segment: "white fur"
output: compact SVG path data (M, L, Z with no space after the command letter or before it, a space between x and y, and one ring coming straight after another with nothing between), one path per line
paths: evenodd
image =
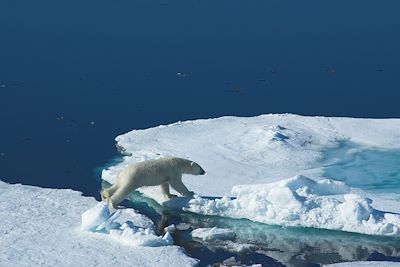
M169 198L175 197L169 191L169 185L179 193L185 196L189 196L193 195L193 192L189 191L182 181L182 174L202 175L206 172L200 167L200 165L192 161L180 158L172 157L169 157L156 160L150 160L141 162L131 165L118 174L118 176L115 182L110 188L101 191L102 199L110 203L113 208L116 209L118 204L127 197L127 195L136 189L145 186L155 186L160 185L165 196Z

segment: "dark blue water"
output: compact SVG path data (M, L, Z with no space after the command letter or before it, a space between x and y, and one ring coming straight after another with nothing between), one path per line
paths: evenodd
M231 115L249 116L272 112L277 113L288 112L306 115L369 117L400 117L398 105L400 81L400 2L395 0L381 1L316 1L222 0L183 0L57 1L1 0L0 5L0 179L7 182L28 184L56 188L72 188L97 197L100 186L99 178L94 169L115 156L114 137L133 129L144 128L181 120Z
M272 112L289 112L308 115L375 117L399 117L398 100L400 96L400 32L399 1L313 1L299 2L255 0L200 1L196 0L168 1L161 0L81 1L55 1L1 0L0 5L0 162L0 176L3 180L50 187L67 187L81 190L88 194L98 193L91 181L93 168L103 165L105 161L115 155L114 137L135 128L143 128L181 120L229 115L248 116Z

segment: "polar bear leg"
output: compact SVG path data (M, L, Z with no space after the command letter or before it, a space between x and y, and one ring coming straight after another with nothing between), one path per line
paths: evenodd
M111 187L104 189L102 189L100 193L101 195L102 201L108 202L110 198L114 193L117 189L118 186L117 186L115 182Z
M117 183L114 183L112 186L107 189L105 190L107 190L107 194L111 197L116 191L118 188Z
M110 198L110 202L113 209L118 209L118 204L124 200L129 194L131 192L135 190L137 188L130 189L132 188L118 188L115 192Z
M193 192L188 190L187 188L183 183L181 179L181 177L175 177L177 178L171 179L170 183L171 187L181 194L185 196L192 196L194 194Z
M167 182L162 184L161 183L161 188L164 195L169 199L176 197L177 197L177 195L171 194L169 190L169 183Z

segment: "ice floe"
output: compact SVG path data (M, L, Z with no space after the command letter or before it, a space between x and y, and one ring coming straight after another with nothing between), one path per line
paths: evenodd
M195 238L200 239L204 241L217 240L234 240L236 236L235 232L230 229L213 227L214 228L198 228L192 231L191 234L192 238Z
M377 235L399 236L399 214L382 211L400 212L398 200L381 199L336 181L334 173L324 178L323 166L317 165L322 161L326 151L338 147L344 142L349 142L370 148L389 149L400 148L400 119L365 119L314 117L307 117L288 114L278 115L271 114L248 118L229 117L181 122L142 130L135 130L117 137L117 144L126 154L121 162L102 171L102 178L111 183L115 180L116 174L131 163L169 155L190 158L202 165L207 173L202 177L184 177L184 181L188 188L200 195L191 200L181 198L163 203L170 207L203 214L244 218L263 223L290 226L314 227ZM157 188L144 188L141 192L161 203L165 202Z
M97 225L107 218L107 210L92 197L83 197L80 192L67 189L51 189L15 184L8 184L0 181L0 195L4 201L0 201L0 241L1 245L0 262L1 266L136 266L195 266L198 261L187 256L180 247L172 246L145 247L142 245L153 245L154 239L157 246L159 245L159 238L145 233L140 235L140 246L135 247L123 245L104 233L95 233L84 231L80 228L83 212L85 215L83 229L89 229L96 232ZM132 212L124 211L113 221L119 224L123 221L131 220L132 224L126 228L112 223L106 225L110 228L131 229L135 226L148 228L148 222L143 215L132 216ZM161 238L167 243L173 240L168 235ZM141 238L150 236L153 240L149 244L149 240ZM133 237L127 232L129 243ZM126 237L117 237L122 240ZM91 212L84 213L87 209Z
M376 210L372 206L372 200L349 192L349 188L342 182L327 180L314 181L304 176L296 176L292 178L269 184L247 185L235 186L232 191L236 198L225 197L218 199L209 199L196 195L185 204L178 200L173 200L163 203L168 207L205 215L214 215L235 218L245 218L253 221L276 225L310 227L344 231L375 235L382 235L400 237L400 215Z

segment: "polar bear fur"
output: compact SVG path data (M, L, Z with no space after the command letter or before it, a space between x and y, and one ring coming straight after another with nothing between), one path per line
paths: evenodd
M103 201L107 201L115 210L118 204L127 197L129 193L141 187L148 186L161 186L163 193L169 199L175 196L169 193L169 186L170 186L182 195L187 196L193 195L193 192L189 191L182 181L182 174L202 175L206 174L200 165L192 161L185 159L173 157L160 158L162 159L143 161L129 166L118 174L116 181L111 187L102 191L101 194Z

